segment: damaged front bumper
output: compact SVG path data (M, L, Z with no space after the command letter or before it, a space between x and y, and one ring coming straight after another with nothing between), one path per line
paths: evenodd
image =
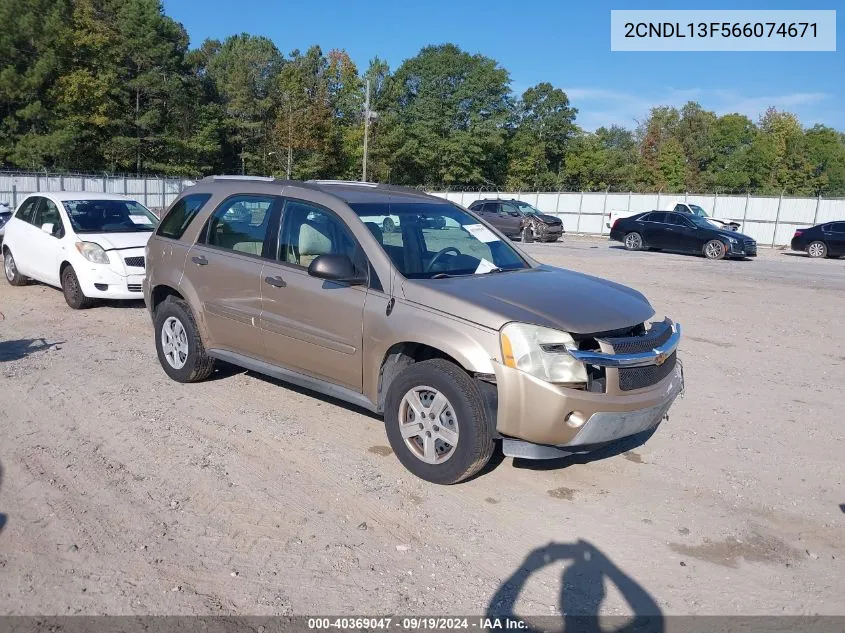
M588 365L602 367L606 373L606 387L604 392L571 388L547 382L499 363L494 363L498 392L497 429L503 439L503 450L506 455L537 459L553 458L592 450L606 444L656 428L665 417L674 400L684 389L683 368L676 355L682 328L667 319L662 323L652 324L652 328L642 336L626 338L598 339L601 350L568 350L569 354Z

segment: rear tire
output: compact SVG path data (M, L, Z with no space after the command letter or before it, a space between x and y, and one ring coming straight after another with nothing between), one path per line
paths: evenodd
M825 243L817 240L810 243L807 247L807 252L810 258L823 258L827 257L828 253L827 247Z
M175 381L185 383L202 381L212 373L214 368L214 359L207 355L197 326L189 306L186 301L170 296L156 309L154 317L155 342L158 359L166 374Z
M79 283L78 278L72 266L68 265L61 273L61 285L66 302L72 309L78 310L87 309L91 307L95 304L95 300L86 296L82 290Z
M642 237L639 233L635 232L630 232L625 235L624 239L624 243L627 250L632 251L637 251L642 250L643 246L643 242Z
M429 482L446 485L457 483L475 474L487 464L494 450L493 433L485 412L480 391L471 377L460 367L443 359L434 359L410 365L395 378L389 388L385 403L385 422L388 441L401 463L414 475ZM422 413L421 417L415 412L418 408ZM430 441L431 451L426 449Z
M29 280L18 271L15 261L10 249L7 247L3 249L4 265L4 270L6 278L9 284L13 286L22 286L27 284Z

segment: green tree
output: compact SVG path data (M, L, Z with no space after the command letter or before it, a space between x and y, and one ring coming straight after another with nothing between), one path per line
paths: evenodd
M423 48L418 55L405 61L390 79L384 98L380 100L384 111L385 143L388 147L392 182L408 184L482 185L501 178L505 144L505 126L509 113L509 74L492 59L479 55L472 55L451 44Z
M207 75L213 83L225 113L229 142L232 147L235 163L227 165L228 169L258 173L265 171L268 156L270 133L275 121L275 114L278 101L278 77L284 61L282 55L268 38L242 34L230 37L221 43L213 41L205 43L204 47L211 52L206 69Z

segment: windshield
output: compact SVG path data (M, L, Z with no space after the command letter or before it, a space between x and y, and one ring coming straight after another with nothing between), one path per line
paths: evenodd
M514 203L518 208L519 212L525 215L539 215L543 213L531 205L525 202L518 201Z
M705 210L701 207L697 205L693 204L688 205L694 215L696 216L705 217L703 218L710 217Z
M63 202L68 214L72 229L77 233L149 232L153 231L158 223L158 218L141 204L130 200L119 200L95 199L93 200L67 200Z
M715 228L720 228L718 225L712 222L708 218L697 215L687 215L686 217L697 226L701 228L706 228L710 229Z
M523 269L530 267L517 252L484 224L458 207L447 203L351 203L351 207L377 239L401 274L411 279L425 279Z

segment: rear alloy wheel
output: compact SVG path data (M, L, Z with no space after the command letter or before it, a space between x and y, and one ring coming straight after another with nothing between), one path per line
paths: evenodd
M825 243L820 241L813 241L808 245L807 250L808 255L812 258L823 258L827 256L827 248Z
M714 239L707 242L704 247L704 253L706 258L713 260L720 260L724 258L726 254L726 249L725 244L720 240Z
M383 232L387 233L395 231L395 225L394 221L390 218L386 218L383 222Z
M486 416L480 392L474 381L463 369L444 359L434 359L409 365L390 385L385 404L385 423L389 443L402 464L415 475L429 482L440 484L453 484L470 477L486 465L492 454L494 446L491 428Z
M626 249L632 251L637 251L642 249L643 245L642 237L639 233L635 232L631 232L625 235L624 242Z
M195 321L187 303L180 299L170 297L155 309L154 321L156 350L160 364L169 377L179 382L186 383L204 380L213 372L214 359L207 355Z
M68 265L61 273L61 286L68 306L77 310L90 308L94 305L95 300L85 295L81 288L76 274L72 266Z
M10 249L6 248L4 251L4 270L6 278L10 285L15 286L24 286L28 281L28 279L19 273L13 256Z

